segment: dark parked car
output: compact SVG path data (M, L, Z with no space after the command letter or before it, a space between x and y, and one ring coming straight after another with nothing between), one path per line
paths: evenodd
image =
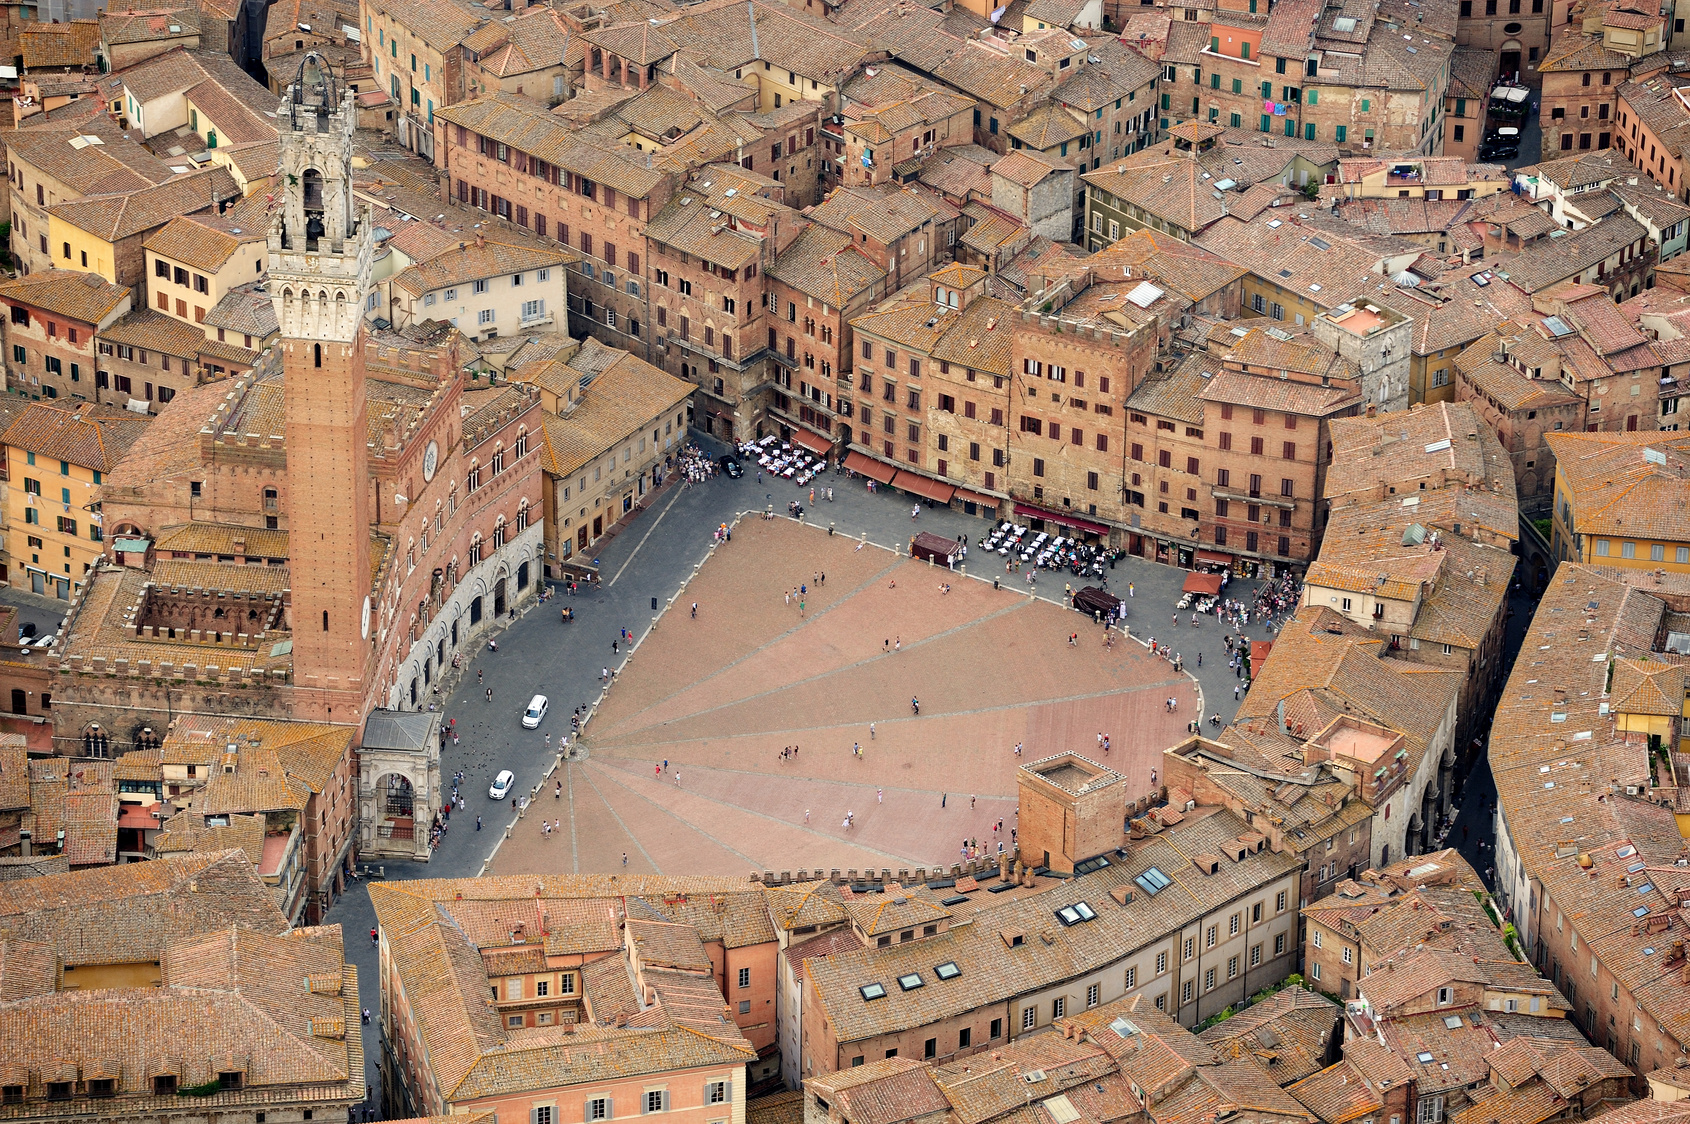
M739 461L730 455L723 455L720 459L720 464L723 470L730 478L737 479L743 477L743 469Z

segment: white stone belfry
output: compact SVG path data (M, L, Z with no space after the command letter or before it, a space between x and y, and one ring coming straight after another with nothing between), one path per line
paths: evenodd
M272 217L268 238L268 284L282 336L297 339L350 343L357 334L370 284L374 228L367 215L354 212L351 154L356 115L355 95L336 81L326 62L316 52L309 52L278 107L281 206Z

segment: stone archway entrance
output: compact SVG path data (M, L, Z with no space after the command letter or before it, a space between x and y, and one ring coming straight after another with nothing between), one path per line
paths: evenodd
M366 860L384 857L429 860L429 829L442 804L439 755L440 747L440 722L438 713L378 710L366 719L360 751L360 824L358 852Z

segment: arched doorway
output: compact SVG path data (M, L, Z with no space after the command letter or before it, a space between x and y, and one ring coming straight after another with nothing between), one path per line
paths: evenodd
M377 779L375 789L378 839L407 841L413 839L415 828L415 791L412 781L404 775L389 773Z
M505 577L501 574L494 586L494 613L495 619L502 617L506 611L506 592L507 582Z
M1518 81L1521 69L1522 53L1521 43L1516 39L1509 39L1502 44L1499 54L1499 79Z
M361 824L357 852L365 858L384 856L427 861L429 856L429 831L440 809L443 791L439 769L440 718L434 713L399 710L376 710L366 721L360 748L359 798Z

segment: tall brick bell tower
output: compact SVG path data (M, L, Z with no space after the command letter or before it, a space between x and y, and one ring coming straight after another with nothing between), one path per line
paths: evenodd
M287 463L286 512L289 541L294 683L301 687L294 716L350 724L362 721L375 625L371 588L365 372L361 316L370 284L374 225L354 214L351 167L352 138L356 117L354 95L337 84L325 60L310 52L278 108L282 207L273 216L268 237L268 284L278 319L283 367Z

